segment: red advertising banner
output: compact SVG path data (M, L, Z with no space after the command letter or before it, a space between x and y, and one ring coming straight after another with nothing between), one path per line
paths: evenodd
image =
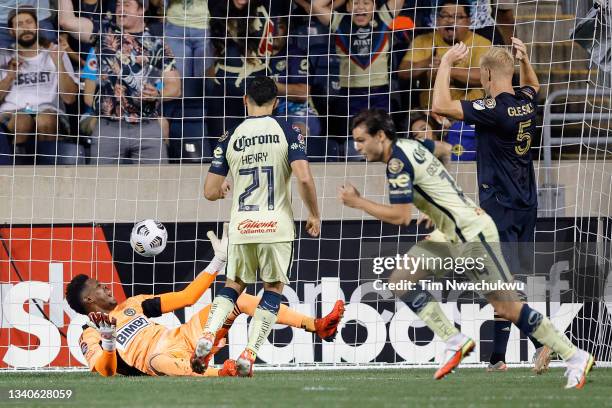
M0 297L1 306L0 333L0 368L9 367L79 366L82 360L78 352L78 336L84 317L74 313L64 300L65 285L77 274L87 274L111 286L115 296L121 302L125 296L108 244L101 226L90 226L0 227Z

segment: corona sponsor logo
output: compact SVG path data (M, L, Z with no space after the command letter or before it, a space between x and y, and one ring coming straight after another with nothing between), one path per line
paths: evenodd
M265 134L267 135L262 135L246 137L244 135L237 138L234 142L233 147L235 151L243 151L247 148L251 147L257 144L268 144L272 143L276 144L280 143L280 139L279 135Z

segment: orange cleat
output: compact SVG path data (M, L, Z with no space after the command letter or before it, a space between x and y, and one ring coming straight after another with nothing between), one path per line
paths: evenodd
M229 359L224 362L223 366L219 371L218 373L219 377L234 377L238 375L236 363L236 361L231 359Z
M338 300L335 304L331 312L327 315L321 318L315 319L315 325L316 333L319 337L325 341L333 341L337 333L337 329L340 322L343 316L345 310L344 301Z
M446 353L446 357L441 367L436 372L433 378L437 380L441 379L455 369L465 357L471 353L475 346L474 341L466 336L459 334L462 338L454 345L447 346Z
M238 376L243 377L253 377L253 368L255 361L256 357L254 353L249 349L245 349L236 361L237 372Z

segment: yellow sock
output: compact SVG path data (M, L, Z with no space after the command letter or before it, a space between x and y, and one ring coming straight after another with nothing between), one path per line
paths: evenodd
M256 356L258 353L260 348L272 329L272 326L276 323L277 315L267 310L257 308L254 315L254 318L251 324L251 329L249 335L249 340L246 348L252 351Z
M541 343L549 347L556 352L565 360L569 359L573 355L576 350L576 348L564 334L558 331L547 317L544 316L538 328L530 334Z
M221 296L217 296L214 300L211 307L209 316L207 321L203 329L203 333L216 333L220 329L227 318L234 308L234 303L229 299L225 297Z
M444 314L438 302L434 301L431 301L419 311L418 315L436 335L446 342L453 336L459 332Z

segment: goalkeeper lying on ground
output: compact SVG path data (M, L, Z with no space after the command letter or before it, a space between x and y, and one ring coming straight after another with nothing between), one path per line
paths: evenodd
M221 369L209 368L204 372L194 372L189 362L210 310L210 304L196 314L186 323L172 330L148 319L194 304L214 281L218 272L223 270L227 257L227 224L224 224L222 241L210 230L208 234L216 254L206 269L182 291L155 295L142 295L131 297L119 305L107 286L85 275L79 275L72 279L66 290L66 298L70 306L79 313L89 315L91 321L85 326L80 341L81 349L91 370L99 372L103 376L111 376L117 373L125 375L214 376L236 376L235 362L227 359ZM304 315L281 304L277 322L309 331L328 341L334 338L344 310L344 302L337 301L331 313L319 319ZM215 345L217 350L225 345L225 338L230 326L239 314L244 313L253 316L260 298L243 293L238 299L234 310L224 325L216 334Z

